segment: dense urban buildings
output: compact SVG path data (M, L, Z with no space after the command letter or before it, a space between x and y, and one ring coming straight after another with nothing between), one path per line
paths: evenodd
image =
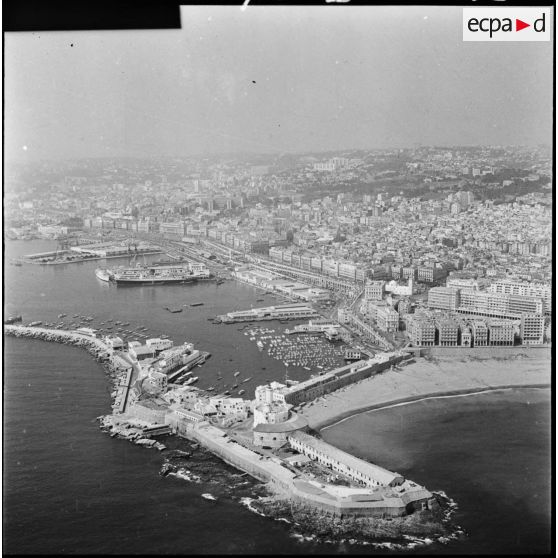
M139 258L149 251L173 249L206 264L217 262L230 266L236 279L308 303L331 301L341 323L366 341L387 350L408 345L418 347L507 347L524 343L542 343L550 341L551 295L551 161L548 149L507 147L448 148L423 148L341 152L334 154L304 154L287 158L274 155L144 160L89 159L72 163L42 163L29 167L8 167L8 179L19 187L6 193L6 235L12 238L53 238L59 243L56 252L39 259L43 262L134 254ZM255 309L226 318L251 319ZM313 317L312 311L301 306L300 317Z

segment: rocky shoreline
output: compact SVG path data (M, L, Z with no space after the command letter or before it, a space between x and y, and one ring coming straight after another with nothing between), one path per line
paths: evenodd
M376 544L380 546L406 548L409 544L413 546L431 544L435 542L443 544L462 537L466 535L461 528L453 523L452 517L457 505L443 494L435 494L436 504L433 510L418 511L406 516L394 518L348 517L333 516L330 514L317 512L315 508L293 501L284 495L272 493L271 494L244 502L251 511L265 517L290 524L294 535L309 540L334 543L346 541L356 544Z
M153 425L136 419L132 419L117 415L104 415L96 418L100 421L100 428L105 432L109 432L111 437L115 437L127 440L143 447L152 447L161 451L166 449L165 445L150 438L144 436L144 429Z

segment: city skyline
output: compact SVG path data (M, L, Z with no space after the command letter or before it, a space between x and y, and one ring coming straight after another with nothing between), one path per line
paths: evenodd
M306 7L240 8L236 7L182 7L182 30L162 31L31 33L6 35L6 89L5 154L7 162L98 157L194 156L236 152L267 154L409 148L430 145L533 145L552 142L552 43L463 43L461 37L461 7L335 7L336 11Z

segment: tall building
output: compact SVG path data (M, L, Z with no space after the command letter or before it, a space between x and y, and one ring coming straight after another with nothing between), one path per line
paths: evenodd
M429 290L428 295L428 307L433 308L451 311L456 311L459 306L460 300L460 290L450 287L436 287Z
M435 324L437 333L437 344L441 346L458 346L459 326L457 322L450 318L439 318L435 320Z
M380 280L368 280L365 285L365 300L383 300L385 282Z
M436 328L434 320L421 316L414 316L409 318L407 328L411 343L415 346L435 346Z
M525 282L521 282L509 280L495 281L489 286L488 290L493 293L526 296L530 297L543 298L545 304L544 309L545 312L550 312L552 303L551 294L551 286L549 285L540 284Z
M537 314L529 314L525 313L521 317L520 335L523 344L542 344L544 340L544 316Z
M475 320L471 322L471 328L473 339L473 344L475 347L484 346L488 346L488 329L484 321L480 320Z
M489 340L489 345L494 346L512 346L514 343L514 326L511 321L501 320L491 320L488 322Z
M468 314L500 318L514 318L519 319L523 313L533 313L542 314L544 306L542 298L537 298L518 295L509 295L480 291L460 291L460 299L458 308L458 312Z

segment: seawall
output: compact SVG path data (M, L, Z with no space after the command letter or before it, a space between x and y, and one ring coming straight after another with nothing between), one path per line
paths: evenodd
M518 355L535 356L544 356L546 351L548 354L548 358L550 358L551 345L546 344L542 345L495 346L477 347L442 347L438 346L432 347L410 347L403 350L418 356L438 358L452 357L461 358L477 358L484 359L507 358L513 357Z
M267 484L276 494L279 499L288 500L312 507L321 513L339 517L347 516L358 517L396 517L406 515L410 506L431 498L431 494L424 490L414 496L411 492L402 495L394 493L389 489L385 496L370 497L371 491L363 487L361 492L362 502L348 497L338 497L325 484L312 485L297 473L282 464L279 458L257 454L234 441L223 431L207 423L200 423L196 425L191 425L181 431L181 435L200 444L228 464L248 473L253 477Z

